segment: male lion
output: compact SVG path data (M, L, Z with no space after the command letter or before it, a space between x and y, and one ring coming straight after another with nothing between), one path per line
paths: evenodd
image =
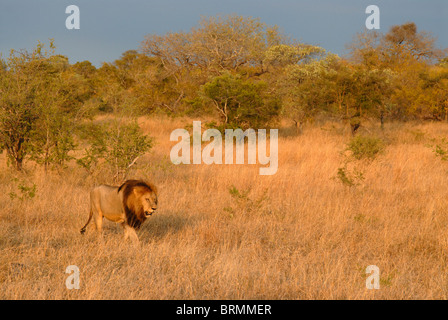
M105 185L101 185L93 189L90 194L90 199L91 205L89 218L85 226L80 231L82 235L85 232L88 225L93 216L97 231L101 234L102 222L103 216L109 220L121 224L124 230L125 239L131 237L133 242L138 242L138 237L134 229L139 229L142 224L157 208L157 190L154 185L140 180L128 180L118 187Z

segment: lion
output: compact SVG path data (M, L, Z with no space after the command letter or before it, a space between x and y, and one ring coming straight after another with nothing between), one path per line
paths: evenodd
M127 180L120 186L101 185L93 189L90 193L90 212L88 220L85 226L80 231L83 235L87 227L93 216L96 229L101 236L102 230L102 221L104 216L111 221L121 224L124 230L124 236L125 240L130 237L134 243L138 243L138 237L135 230L138 230L146 219L156 211L158 202L157 195L157 189L153 184L145 182L141 180Z

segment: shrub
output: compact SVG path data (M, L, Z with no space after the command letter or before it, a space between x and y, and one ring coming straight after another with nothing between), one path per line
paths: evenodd
M115 175L114 177L116 181L120 181L125 178L130 169L138 158L152 148L152 139L142 133L136 121L129 123L125 123L118 121L114 121L98 126L92 133L90 140L90 147L85 150L85 156L77 160L77 163L92 173L98 164L98 159L104 159L106 163L113 168Z
M376 156L384 151L385 145L382 139L374 137L368 136L357 136L352 138L348 145L346 150L351 151L354 158L358 160L365 159L374 159Z
M261 212L264 205L269 199L267 195L267 189L265 189L261 195L257 198L253 198L248 195L251 193L251 187L244 190L238 190L233 184L229 189L229 193L232 197L234 206L224 208L225 212L229 213L231 218L237 213L244 213L248 214L252 213Z
M448 149L447 151L448 142L446 138L443 138L438 141L440 139L431 139L432 142L437 143L434 145L430 144L426 146L433 149L431 150L435 153L436 157L441 157L439 158L443 161L447 161L448 159Z
M17 193L13 191L9 193L11 200L18 199L21 201L33 199L35 196L37 192L37 185L34 183L30 184L23 180L20 181L16 178L12 179L12 181L16 183L18 183L17 188L18 192L20 193Z
M351 187L359 185L364 180L364 176L362 172L355 169L352 172L348 170L346 165L343 167L338 168L338 170L337 174L334 178L334 179L339 181L344 185L348 187Z

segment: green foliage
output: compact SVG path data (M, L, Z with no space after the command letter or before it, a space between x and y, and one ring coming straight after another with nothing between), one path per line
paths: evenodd
M99 162L103 159L106 152L106 142L104 138L104 134L106 130L106 125L97 125L90 123L82 125L78 128L79 132L78 134L82 140L86 140L90 144L89 147L85 148L83 157L77 159L76 162L77 164L87 170L89 174L94 174L98 168Z
M347 167L347 163L342 167L338 168L338 170L337 175L333 178L340 182L345 186L349 187L349 188L360 185L360 183L364 180L364 176L362 172L355 169L354 168L351 172Z
M446 139L444 138L442 138L439 142L434 145L430 145L427 147L431 147L433 152L435 153L436 157L438 157L443 161L447 161L448 159L448 143ZM436 142L436 139L432 139L433 142Z
M24 160L28 157L40 164L44 164L46 168L52 165L64 166L66 162L73 158L69 154L75 147L73 132L74 124L83 116L83 103L88 99L92 92L85 84L85 79L78 77L70 67L66 57L54 54L55 47L50 40L50 50L46 51L43 44L39 43L32 52L24 51L17 52L12 51L5 64L6 68L0 75L0 145L6 149L9 161L17 170L21 170Z
M264 95L266 84L262 82L254 82L244 79L240 76L235 76L229 73L226 73L215 78L201 87L201 93L204 98L212 102L220 114L224 128L240 128L244 129L251 128L265 128L280 113L280 101Z
M364 159L368 159L372 160L379 154L383 152L385 148L385 144L383 140L376 137L359 135L351 139L347 146L347 150L351 151L353 157L358 160Z
M271 46L265 53L265 59L264 61L266 65L277 67L284 67L291 64L296 64L300 60L299 51L297 47L281 44L282 45Z
M239 202L239 201L243 201L244 202L249 201L248 194L249 194L251 190L249 189L243 190L245 191L240 191L233 185L229 188L229 192L233 199Z
M74 124L72 120L66 116L62 115L58 117L55 113L51 119L46 119L46 122L38 124L32 135L32 144L30 144L30 159L42 164L47 168L51 165L55 166L64 167L66 163L75 158L69 154L76 149L76 145L73 134Z
M441 158L441 160L445 161L448 160L448 151L446 149L439 145L436 145L434 149L435 155Z
M36 119L39 119L38 104L39 94L44 91L48 68L47 56L42 53L43 45L39 43L32 53L11 51L10 57L6 60L6 70L0 74L0 137L1 145L6 149L8 158L17 170L21 170L23 162L28 153L29 147L29 143Z
M382 139L375 137L359 135L351 139L346 148L341 154L344 158L343 165L339 167L336 176L332 178L350 188L352 187L359 186L365 178L363 172L357 169L355 164L349 164L361 160L366 159L371 160L375 159L377 155L383 152L385 148L385 144ZM345 154L346 150L350 152L350 154Z
M12 200L17 199L21 201L33 199L35 196L37 192L37 185L34 183L31 185L24 180L20 180L16 178L15 178L11 181L19 184L15 187L17 187L17 192L18 190L19 194L14 191L10 192L9 195L11 199Z
M240 213L244 213L248 214L255 213L261 213L263 206L269 199L267 195L267 189L258 197L254 199L250 197L251 187L244 190L238 190L233 184L229 189L229 193L231 196L233 201L233 205L229 207L225 207L223 211L228 212L230 217L233 218L235 214Z
M111 128L106 131L107 142L106 155L105 159L109 163L115 166L117 173L120 171L125 171L132 165L135 160L149 150L152 146L152 139L147 136L143 135L136 121L129 124L116 124Z
M343 104L347 101L347 97L350 93L349 89L351 81L350 74L347 69L336 55L329 54L319 59L311 59L305 63L288 65L284 69L284 76L280 78L277 84L279 87L279 94L282 98L284 107L284 115L298 123L302 123L311 120L320 113L330 112L336 106L337 110L341 112Z
M83 157L77 160L78 164L83 167L91 173L96 169L101 159L114 170L114 177L118 182L125 178L131 167L135 164L136 160L151 148L153 143L151 138L143 134L137 122L133 121L128 123L120 120L114 120L98 126L92 131L92 135L89 138L90 147L86 149Z

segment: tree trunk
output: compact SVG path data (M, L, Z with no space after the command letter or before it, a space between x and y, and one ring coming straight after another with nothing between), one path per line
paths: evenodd
M24 139L20 138L19 137L19 141L17 143L7 144L7 152L8 158L12 161L14 166L17 171L21 171L23 167L23 162L24 156L22 148L22 146Z
M17 171L22 171L23 167L23 159L21 158L15 158L15 167Z

